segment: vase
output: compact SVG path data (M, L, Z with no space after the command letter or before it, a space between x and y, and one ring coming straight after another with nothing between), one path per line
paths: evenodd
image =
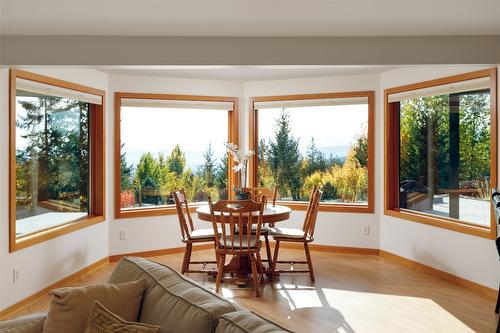
M250 200L251 198L251 193L247 192L243 192L241 188L234 188L233 190L235 193L235 199L238 200Z

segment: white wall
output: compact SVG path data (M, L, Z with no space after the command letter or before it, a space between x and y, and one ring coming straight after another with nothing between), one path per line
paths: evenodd
M1 269L0 290L0 309L3 309L37 292L55 282L95 262L108 256L108 226L106 221L35 245L9 254L8 205L8 162L9 156L8 143L9 124L8 95L8 83L9 71L5 68L1 68L0 113L0 131L1 135L0 146L0 212L0 265ZM107 90L108 76L98 71L83 69L54 68L25 68L30 71L104 90ZM19 272L19 280L14 284L12 280L12 271L15 267Z
M114 219L114 212L110 215L109 238L109 249L110 255L170 248L182 246L177 215L170 215L154 217ZM136 76L112 75L110 79L110 97L116 92L155 93L222 96L243 98L242 82L184 79ZM209 228L212 226L207 222L198 222L194 213L193 218L199 227ZM119 240L119 230L125 231L127 240ZM107 127L109 133L114 133L111 120ZM114 188L110 187L108 192L112 198ZM239 122L243 122L243 115L240 110ZM112 146L107 154L114 154ZM112 206L114 202L111 198L108 205ZM111 103L110 110L115 106ZM112 134L107 138L112 140Z
M154 77L128 76L110 76L110 94L118 91L125 92L151 92L181 94L236 96L242 98L240 102L240 146L248 147L248 104L246 98L252 96L307 93L352 91L367 90L377 90L379 82L378 74L368 76L346 76L259 82L215 81L183 79L169 79ZM115 219L110 222L109 238L110 254L116 254L145 251L181 246L178 222L176 215L157 217ZM371 214L331 213L323 212L319 214L316 234L317 244L371 248L378 248L379 241L378 226L378 213ZM301 226L304 216L304 212L293 212L290 221L284 222L288 226ZM366 224L370 225L371 231L369 236L362 235L362 226ZM124 230L127 235L127 240L119 241L119 230ZM206 222L198 222L200 226L209 227ZM380 137L377 132L377 143Z
M375 195L375 213L371 214L321 212L318 217L315 235L315 244L369 248L379 248L379 216L378 197ZM371 75L323 77L300 79L246 82L244 86L245 98L260 96L319 93L359 91L374 90L376 95L375 100L377 104L379 81L379 74ZM293 212L290 221L282 222L286 226L302 227L304 212ZM376 157L379 149L382 132L376 127L375 134L375 147ZM245 144L248 145L248 134L249 128L248 121L239 128L245 140ZM370 225L370 235L362 235L362 225ZM376 104L375 111L375 120L376 124L381 115ZM380 185L378 176L374 181L376 190ZM248 112L249 104L245 103L244 105L248 120Z
M469 235L449 230L387 216L382 213L380 220L380 248L384 250L481 284L493 288L497 288L500 274L500 265L498 265L498 255L492 240ZM381 92L387 88L473 71L482 68L474 67L450 66L448 67L417 67L400 69L386 72L381 75ZM382 146L379 150L379 158L377 168L380 180L384 177L383 153ZM383 186L378 186L377 191L381 199L379 203L379 208L383 213ZM383 111L383 95L381 94L378 100L379 110ZM378 128L383 128L383 118L379 117Z

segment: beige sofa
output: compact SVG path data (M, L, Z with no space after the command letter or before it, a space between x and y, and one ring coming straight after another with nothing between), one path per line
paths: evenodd
M146 278L149 282L143 298L139 319L140 322L162 326L161 333L173 332L220 333L224 332L235 333L250 333L289 332L281 327L227 300L168 267L142 258L134 257L124 257L116 266L109 280L110 283L122 283ZM45 314L36 314L8 321L0 322L0 333L41 333L45 317Z

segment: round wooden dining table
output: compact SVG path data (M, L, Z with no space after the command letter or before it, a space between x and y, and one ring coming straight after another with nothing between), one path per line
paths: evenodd
M250 261L248 257L243 257L239 261L236 256L224 267L224 272L236 275L237 279L237 286L245 286L251 273ZM268 204L263 213L263 224L276 223L283 221L288 220L292 211L291 208L285 206ZM211 222L212 218L210 213L210 209L208 205L202 205L197 208L196 211L198 218L203 221ZM261 265L258 268L260 274L271 273ZM270 262L268 267L271 267Z
M272 206L271 204L268 204L265 209L263 213L263 224L274 223L287 220L289 219L292 210L288 207L279 205ZM197 215L200 220L212 222L209 205L201 205L196 210ZM256 218L254 222L257 222Z

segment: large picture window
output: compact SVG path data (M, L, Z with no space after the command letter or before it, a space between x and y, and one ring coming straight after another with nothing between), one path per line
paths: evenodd
M280 202L296 209L305 209L311 189L315 186L320 187L323 192L320 210L339 211L373 212L373 167L374 163L373 148L373 92L343 93L261 97L252 98L251 103L252 112L250 145L257 152L251 170L251 181L254 186L272 188L277 187Z
M492 223L490 199L490 189L496 185L496 107L495 103L496 81L496 72L492 69L421 84L417 90L410 87L395 88L386 91L389 135L388 160L396 160L390 167L388 176L393 181L388 187L388 197L393 199L386 202L388 210L400 216L409 216L422 222L439 223L460 230L467 230L477 234L492 235Z
M176 213L171 193L183 188L190 203L206 202L209 195L215 200L229 198L234 175L231 171L225 144L229 142L237 143L236 121L237 117L237 98L175 95L157 95L116 93L116 150L116 217L130 217Z
M103 220L102 185L103 171L96 171L103 168L102 148L98 149L96 140L102 137L102 108L104 92L29 73L13 70L11 74L11 236L11 250L18 249L38 241Z

